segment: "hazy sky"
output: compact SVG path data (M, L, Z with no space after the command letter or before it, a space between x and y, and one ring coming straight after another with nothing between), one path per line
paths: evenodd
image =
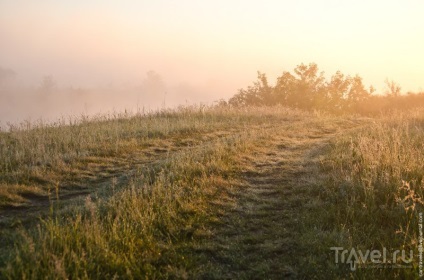
M363 0L306 0L286 1L184 0L175 1L165 0L138 1L76 0L71 1L43 0L0 0L0 66L14 69L22 81L38 83L45 74L52 74L60 85L97 86L107 84L135 84L143 80L147 71L153 70L160 74L167 84L180 85L200 89L207 88L219 98L228 98L240 88L248 85L255 79L257 70L267 73L271 81L284 70L291 71L297 64L314 62L329 75L339 70L347 74L360 74L367 85L372 84L380 91L386 78L395 80L406 90L416 91L424 88L424 1L418 0L391 1Z

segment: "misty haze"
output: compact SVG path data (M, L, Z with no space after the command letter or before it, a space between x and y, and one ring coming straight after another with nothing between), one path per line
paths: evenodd
M127 112L132 113L148 113L167 108L174 108L180 105L186 106L201 103L207 105L214 104L217 88L212 84L208 86L194 86L187 83L169 84L155 71L148 71L140 80L139 84L120 84L116 85L111 82L102 86L96 87L62 86L52 75L44 76L37 86L21 85L17 74L12 69L0 69L0 101L0 118L3 129L9 124L17 124L27 120L50 122L60 119L66 119L78 117L82 115L90 116L90 115Z
M423 1L308 0L226 1L195 0L113 1L0 0L0 279L418 279L424 277L424 89L424 38Z

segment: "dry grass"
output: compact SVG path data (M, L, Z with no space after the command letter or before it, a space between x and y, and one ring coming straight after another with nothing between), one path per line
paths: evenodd
M14 206L18 206L26 201L25 196L41 196L46 195L44 191L40 188L35 186L17 185L12 185L2 184L0 187L0 206L7 205Z
M57 279L78 278L99 279L119 277L128 279L135 278L166 278L171 277L184 278L191 264L189 259L185 259L183 254L184 244L201 231L208 218L209 211L213 211L207 203L208 197L231 185L231 180L226 178L232 175L235 164L231 157L240 150L245 149L244 144L238 139L226 139L189 152L176 154L165 161L153 172L140 170L128 187L112 195L110 199L94 199L87 197L83 210L74 212L66 218L54 216L47 219L29 234L23 234L15 257L8 265L5 271L5 276L12 279L20 278L25 275L31 278L36 279L48 276Z
M144 115L116 114L99 116L90 118L84 116L68 120L63 119L53 124L35 123L26 122L18 126L10 127L10 132L0 134L0 183L6 186L23 185L38 190L33 194L40 195L40 188L46 195L49 189L55 189L58 185L64 194L74 191L76 186L82 186L88 181L98 181L121 173L138 164L160 157L166 156L167 153L243 130L245 126L253 127L266 121L266 125L272 125L286 118L292 119L301 118L302 113L281 108L272 110L256 109L252 113L249 109L231 110L221 108L185 107L177 110L170 110ZM34 202L17 192L9 193L13 188L6 187L0 194L0 207L13 206L30 206Z
M225 201L227 189L231 189L237 173L237 154L248 153L248 148L266 127L280 127L282 123L291 124L313 117L303 113L280 108L266 109L232 111L213 109L203 111L183 109L177 112L163 112L155 116L149 116L107 120L103 122L82 122L76 126L38 127L33 129L12 131L6 137L13 138L17 154L9 152L10 162L21 162L4 172L7 184L12 177L19 181L21 177L31 173L30 168L41 166L37 170L41 178L73 180L79 176L90 183L90 170L123 161L122 165L117 172L128 172L129 179L122 182L120 186L106 184L82 204L61 199L59 195L49 216L43 219L41 224L32 224L20 234L11 236L17 246L15 252L3 258L7 264L2 271L4 278L27 278L99 278L119 276L127 278L185 277L193 265L187 253L192 238L208 235L207 224L214 219L217 210L209 201ZM44 163L37 165L29 154L42 153L47 150L44 160L51 163L51 167ZM72 134L78 145L54 145L52 150L47 149L51 143L66 143ZM30 143L30 137L38 138L41 144L31 147L16 143ZM128 145L118 146L121 142L136 143L128 149ZM128 165L133 162L141 163L137 168ZM82 132L76 135L72 128ZM109 179L116 184L119 180ZM145 133L149 129L155 133ZM66 147L62 151L56 147Z
M231 194L236 203L221 205L224 210L219 222L211 230L213 234L210 238L196 245L196 250L200 256L199 263L203 269L192 278L211 279L288 279L311 278L311 274L305 275L301 263L311 250L301 244L300 239L305 234L301 225L304 219L302 211L311 198L309 192L311 187L309 177L313 173L317 154L310 151L318 149L335 133L355 124L347 120L322 117L295 124L281 126L281 129L266 131L255 143L249 152L241 155L238 164L240 168L239 177L239 188L233 190Z
M148 116L123 116L92 120L81 120L73 125L39 126L28 130L19 129L0 135L1 154L8 158L8 164L2 164L0 196L7 211L35 210L39 214L44 212L33 205L36 201L33 195L51 197L51 202L40 208L51 212L39 222L35 221L19 226L12 220L2 219L7 228L5 241L14 243L14 249L6 245L0 256L2 267L0 276L7 279L69 279L80 279L221 278L282 278L323 279L416 277L418 257L414 257L413 267L404 269L358 269L353 273L346 264L335 264L331 247L365 249L412 249L417 254L418 234L418 215L423 209L424 120L422 111L371 120L352 117L338 118L318 113L304 113L276 107L233 110L222 108L184 108ZM75 200L68 199L63 189L77 195ZM81 183L89 186L81 200ZM38 163L32 156L40 156L43 160ZM15 207L26 203L29 208Z
M416 278L418 274L419 213L423 212L424 172L424 118L422 110L379 118L371 124L352 133L334 139L326 154L322 156L322 167L320 173L323 178L312 193L318 198L314 201L317 212L307 214L306 218L309 222L307 229L310 233L304 241L308 245L308 238L319 238L321 244L310 247L316 250L311 256L311 261L315 262L315 266L308 266L308 273L312 274L322 271L330 272L336 278L348 277L371 278L391 278L396 277L406 279ZM386 263L388 267L368 262L362 265L366 268L351 271L348 264L334 264L335 252L329 252L329 247L342 247L350 251L352 249L366 251L387 249L389 261L394 250L405 250L408 257L412 249L414 256L412 263L403 263L398 257L397 264L410 266L406 268L398 268ZM377 265L377 268L369 269L373 265Z

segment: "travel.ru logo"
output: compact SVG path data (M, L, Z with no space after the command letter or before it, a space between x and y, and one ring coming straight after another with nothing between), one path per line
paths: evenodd
M408 265L413 261L413 250L409 251L409 258L405 250L400 250L388 251L384 246L382 251L380 250L368 250L364 251L353 248L349 250L342 247L332 247L329 249L335 252L335 263L341 263L350 264L350 270L355 271L359 265L364 267L368 266L373 267L378 267L405 268L412 267L412 265Z

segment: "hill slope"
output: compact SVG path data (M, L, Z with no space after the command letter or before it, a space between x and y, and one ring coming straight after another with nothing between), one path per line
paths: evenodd
M72 125L41 126L26 130L15 130L0 136L4 161L0 178L3 184L1 217L2 235L1 273L4 278L83 278L95 279L119 277L124 279L177 278L311 278L381 277L386 276L410 277L418 273L418 258L414 258L411 267L402 268L350 270L349 263L335 263L332 247L351 249L379 249L383 246L418 251L418 213L422 207L422 189L423 121L421 113L374 120L354 117L336 117L275 107L231 110L194 108L148 116L122 117L78 122ZM380 174L388 174L384 185ZM392 222L388 223L382 218L389 216ZM368 187L380 185L385 189Z

